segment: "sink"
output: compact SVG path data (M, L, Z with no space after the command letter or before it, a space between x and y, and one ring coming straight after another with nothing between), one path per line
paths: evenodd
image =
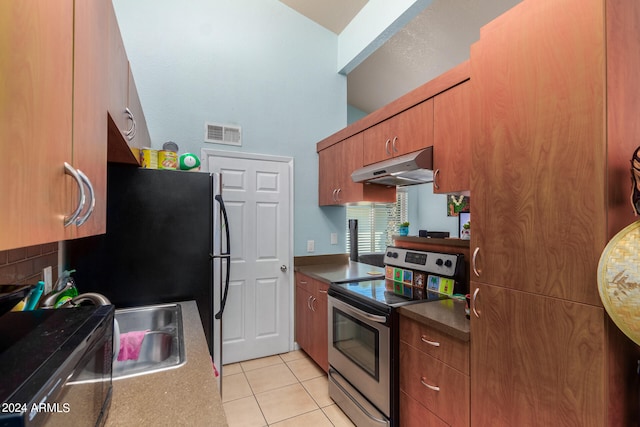
M116 309L115 315L121 334L136 331L147 331L142 342L138 360L113 361L113 380L149 374L179 367L186 363L181 305L177 304L160 304L132 308Z

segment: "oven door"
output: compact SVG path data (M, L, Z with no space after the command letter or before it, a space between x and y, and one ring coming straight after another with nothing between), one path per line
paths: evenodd
M329 364L357 390L376 406L386 417L390 416L391 397L390 376L391 367L390 330L390 316L370 313L329 295L328 299L329 321Z

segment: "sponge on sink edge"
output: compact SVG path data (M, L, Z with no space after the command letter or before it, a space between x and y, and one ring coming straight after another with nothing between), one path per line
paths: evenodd
M143 340L146 334L150 330L145 330L143 331L134 331L120 334L120 347L117 359L118 361L137 360L139 356Z

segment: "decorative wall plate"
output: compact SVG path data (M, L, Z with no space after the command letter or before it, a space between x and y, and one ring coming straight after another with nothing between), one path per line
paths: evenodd
M619 328L636 343L640 345L640 221L636 221L617 233L606 246L601 255L598 267L598 288L601 300L608 314Z

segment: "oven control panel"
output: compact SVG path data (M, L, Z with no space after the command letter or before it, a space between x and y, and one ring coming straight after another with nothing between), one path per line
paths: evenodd
M425 251L388 246L386 250L383 264L391 266L410 269L443 276L452 277L458 275L464 258L462 254L453 254Z

